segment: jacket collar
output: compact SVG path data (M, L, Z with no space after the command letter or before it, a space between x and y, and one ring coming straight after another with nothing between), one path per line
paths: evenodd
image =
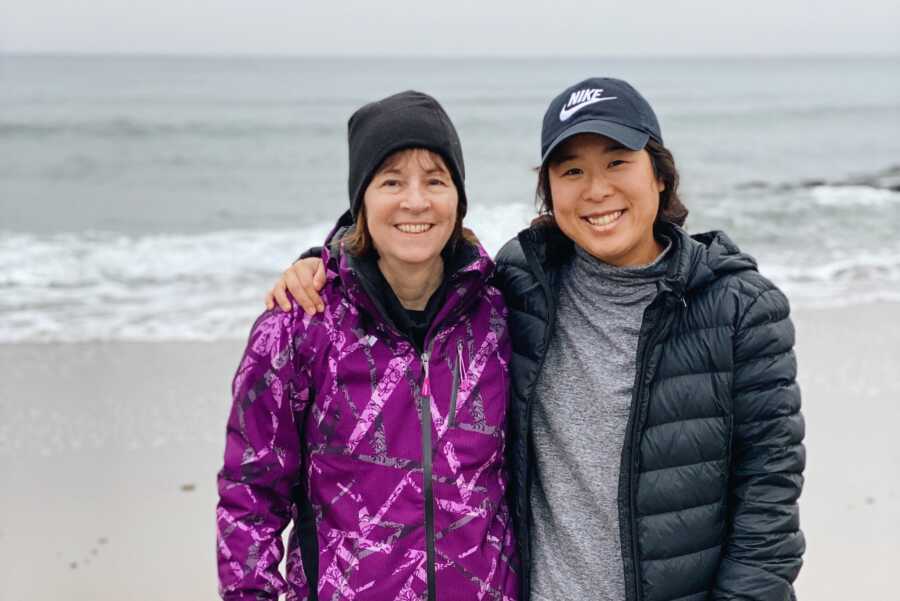
M433 323L441 323L450 313L464 311L478 299L494 272L494 263L482 246L462 240L453 250L444 250L446 293L445 302L434 318ZM340 219L326 240L322 258L326 265L327 278L340 279L351 302L365 310L378 322L392 327L396 330L377 294L372 295L362 283L366 269L372 266L362 264L373 259L352 256L344 250L342 238L353 223L352 215L348 210Z
M671 239L672 246L667 272L658 284L658 293L669 295L680 301L693 290L705 286L722 274L756 268L756 260L741 251L727 235L719 231L711 231L690 236L682 227L661 221L655 228L656 234ZM563 234L556 225L541 225L531 227L519 233L518 238L531 268L540 270L534 275L555 287L559 268L572 258L574 251L574 242Z

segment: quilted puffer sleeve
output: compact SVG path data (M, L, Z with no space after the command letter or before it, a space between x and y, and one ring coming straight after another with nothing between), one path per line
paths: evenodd
M288 589L278 567L284 552L281 533L291 520L291 488L299 477L301 444L294 416L301 416L309 397L309 370L295 361L294 324L299 320L296 309L293 313L267 312L259 318L252 329L243 357L233 381L233 404L227 424L224 464L218 475L217 550L220 596L227 601L275 599Z
M804 421L800 411L800 393L796 380L796 361L793 349L795 335L787 299L777 288L771 287L756 295L741 317L735 335L733 396L734 418L729 498L730 532L719 569L713 598L717 600L789 601L795 599L793 583L801 568L805 542L800 527L797 501L802 489L805 462Z

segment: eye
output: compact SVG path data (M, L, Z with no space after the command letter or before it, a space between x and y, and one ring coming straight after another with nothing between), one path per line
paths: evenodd
M625 164L628 162L620 159L618 159L610 162L608 166L611 168L614 167Z
M446 186L447 182L444 180L440 178L432 178L428 180L428 185L433 186Z
M382 187L386 187L391 188L400 186L400 180L391 178L389 178L382 181L380 185Z
M583 174L583 169L576 167L572 167L565 170L562 174L563 177L570 176L577 176Z

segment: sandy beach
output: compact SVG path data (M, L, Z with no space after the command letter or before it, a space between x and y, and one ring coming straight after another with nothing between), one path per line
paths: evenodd
M231 377L243 346L242 341L207 343L93 343L0 345L0 474L4 486L0 501L0 598L40 601L191 600L216 598L214 536L215 476L221 457ZM809 550L797 587L800 599L819 601L887 598L894 582L892 569L900 559L900 447L892 437L900 419L900 304L884 304L842 308L797 310L794 315L807 430L807 482L800 505Z

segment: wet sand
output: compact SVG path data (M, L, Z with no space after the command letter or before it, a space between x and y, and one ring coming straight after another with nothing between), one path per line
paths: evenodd
M101 343L0 345L0 530L0 599L176 601L216 598L214 532L215 474L220 464L231 376L244 341L208 343ZM796 310L800 375L807 426L808 469L801 514L809 549L797 588L800 599L819 601L888 598L893 585L893 568L900 559L900 446L894 440L900 416L900 305Z

